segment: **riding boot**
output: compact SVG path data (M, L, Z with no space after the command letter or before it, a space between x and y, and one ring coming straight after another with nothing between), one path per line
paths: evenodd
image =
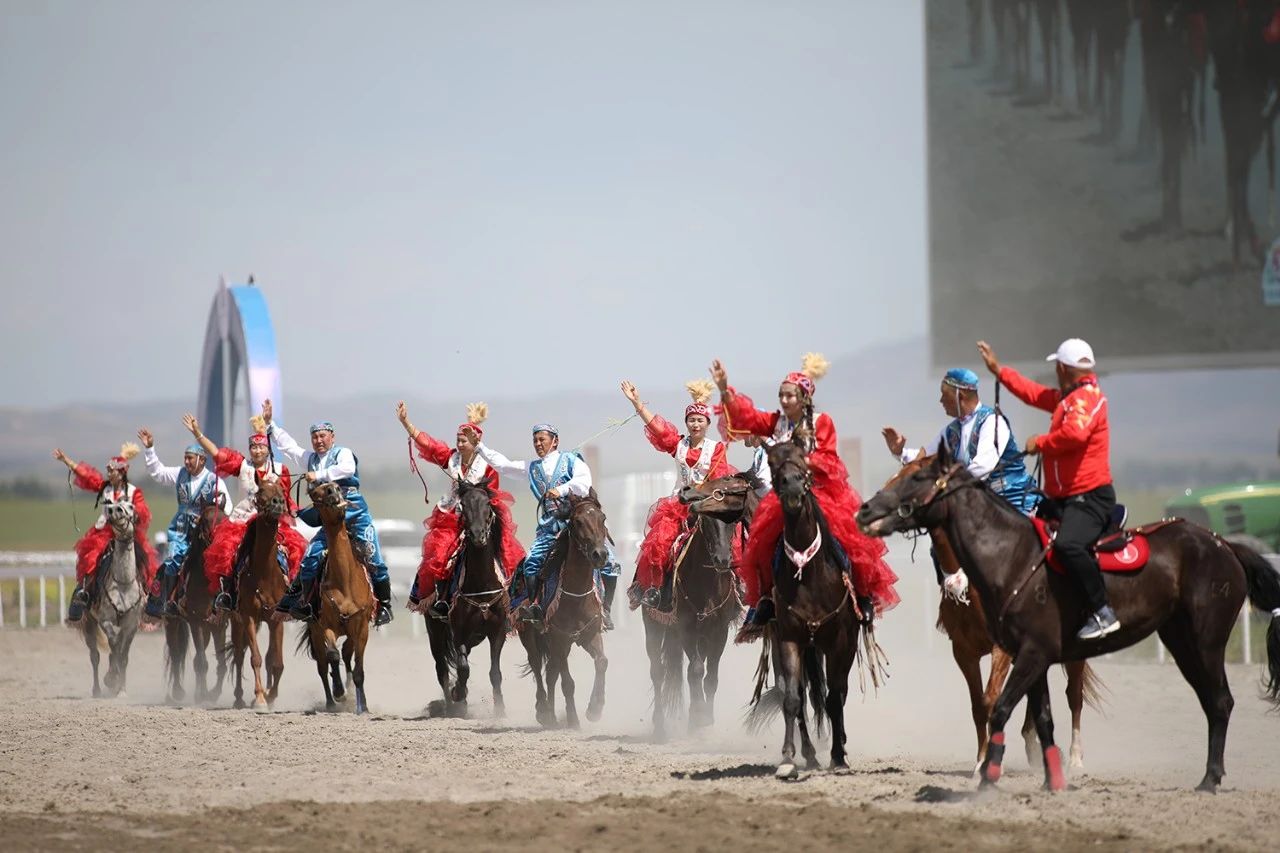
M149 592L144 611L146 616L155 619L161 619L164 614L164 603L166 599L167 575L161 574L154 582Z
M178 583L181 575L176 575L172 576L166 575L164 581L164 585L162 596L164 601L163 614L165 618L177 618L181 615L176 597L178 590Z
M300 578L295 578L288 586L285 593L277 603L275 608L276 612L287 613L296 605L302 589Z
M394 617L391 602L391 592L389 579L373 581L374 592L377 599L377 613L375 619L375 627L381 627L391 622Z
M232 592L232 585L231 578L225 576L219 578L219 584L220 588L212 603L213 609L219 612L232 610L234 607L234 600Z
M611 617L611 610L617 586L618 577L613 575L602 575L602 579L604 588L603 609L603 614L604 630L610 631L615 629Z
M766 625L775 618L776 613L774 603L772 599L768 597L762 597L754 608L749 609L746 621L749 624L761 627Z
M78 622L83 618L89 604L89 596L82 583L77 583L76 587L72 594L67 617L68 622Z
M301 581L300 587L287 611L292 618L299 621L311 621L314 617L314 610L312 604L312 597L315 584L315 579ZM277 609L284 608L289 595L277 606Z
M525 613L526 622L541 623L544 617L544 612L539 599L541 594L543 583L539 575L527 577L528 593L528 603Z
M437 581L435 591L436 597L431 606L431 611L438 617L443 618L447 617L450 609L450 604L448 598L448 592L449 580Z
M659 595L659 609L665 612L669 612L673 608L674 584L674 570L666 574L663 580Z
M420 603L420 599L418 583L418 577L415 575L409 591L408 601L411 609L415 608Z
M864 625L871 625L875 617L875 604L872 596L858 595L855 596L855 601L858 609L861 615L861 620Z

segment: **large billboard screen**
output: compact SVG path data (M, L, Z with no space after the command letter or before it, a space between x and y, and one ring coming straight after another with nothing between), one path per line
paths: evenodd
M1065 337L1084 337L1092 343L1102 366L1112 369L1254 366L1280 364L1280 224L1274 216L1272 125L1280 108L1280 14L1273 3L1073 0L926 0L926 29L931 339L934 364L972 363L975 338L990 340L1003 360L1026 364L1043 359Z

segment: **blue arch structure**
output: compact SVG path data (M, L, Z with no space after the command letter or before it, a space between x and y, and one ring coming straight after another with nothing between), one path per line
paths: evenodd
M237 436L247 436L249 415L255 412L263 399L271 398L276 416L283 413L281 379L273 326L263 292L253 284L228 286L221 280L210 311L200 372L197 412L203 431L220 447L240 447L244 442L236 441ZM237 409L237 390L243 391L243 408ZM236 423L237 412L244 423Z

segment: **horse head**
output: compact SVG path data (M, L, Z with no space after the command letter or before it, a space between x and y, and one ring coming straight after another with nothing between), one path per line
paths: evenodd
M314 486L308 493L313 505L319 513L322 523L329 524L339 524L343 522L348 504L342 488L333 482L324 482Z
M201 500L199 507L199 514L196 529L197 538L206 547L212 540L214 529L226 518L224 510L226 499L225 493L219 492L213 500Z
M568 521L569 532L575 545L590 562L593 568L604 566L608 559L607 543L609 536L606 525L606 517L595 491L593 488L586 497L569 496L570 509Z
M458 496L465 533L468 541L482 547L487 546L496 517L492 504L493 494L485 484L474 484L458 478Z
M136 519L136 510L131 501L109 503L104 509L104 514L107 522L112 529L114 539L118 541L127 541L133 538Z
M774 490L777 494L785 512L792 515L800 511L812 490L812 474L807 462L804 440L778 442L768 448L767 454Z
M729 523L748 520L757 503L756 488L760 485L749 474L740 472L728 476L706 481L700 484L686 487L679 492L678 499L689 507L691 513L700 516L707 516Z
M956 485L973 480L962 463L955 462L947 448L943 447L937 455L920 457L908 464L885 484L877 494L863 504L855 517L859 527L865 534L882 537L905 530L936 527L945 518L946 506L938 498L954 490Z
M287 498L281 481L277 478L265 481L259 474L254 477L258 488L254 500L256 509L259 514L277 521L287 511Z

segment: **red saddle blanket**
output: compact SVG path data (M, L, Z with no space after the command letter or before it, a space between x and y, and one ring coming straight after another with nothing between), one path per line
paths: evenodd
M1181 519L1169 519L1132 529L1119 531L1103 537L1092 547L1103 572L1126 573L1138 571L1145 566L1150 556L1150 549L1147 537L1150 533ZM1042 546L1048 547L1056 525L1051 528L1041 519L1032 517L1033 523ZM1048 554L1048 561L1051 568L1059 574L1066 574L1051 548Z

